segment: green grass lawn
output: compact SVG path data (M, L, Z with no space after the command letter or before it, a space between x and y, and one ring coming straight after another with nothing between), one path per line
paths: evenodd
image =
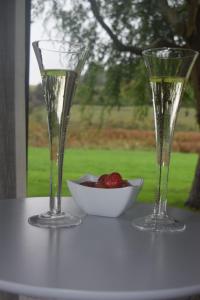
M69 195L66 184L66 179L76 179L86 173L90 173L98 175L115 171L120 172L124 178L135 178L140 177L144 178L144 185L139 197L139 200L149 202L154 201L155 187L156 183L155 176L155 153L152 151L138 151L116 150L94 150L68 149L65 153L65 157L63 177L63 195ZM171 167L169 179L169 185L168 200L171 205L179 206L182 207L188 195L191 185L198 155L194 154L172 153ZM28 196L44 196L48 195L49 185L49 160L48 149L44 148L35 148L29 147L29 161L28 184Z

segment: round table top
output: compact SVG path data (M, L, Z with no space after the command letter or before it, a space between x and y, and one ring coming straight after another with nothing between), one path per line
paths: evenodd
M0 290L33 296L46 297L75 300L97 299L101 300L152 299L168 299L176 297L186 296L200 293L200 217L199 213L193 213L185 210L175 209L169 209L170 214L183 221L187 227L185 231L180 233L167 233L145 232L139 231L131 226L131 220L138 216L142 216L151 212L152 206L141 204L136 204L127 212L119 218L107 218L91 216L86 216L80 226L68 229L44 229L31 226L27 221L29 216L48 210L48 198L28 198L21 200L0 200ZM65 198L62 202L63 209L77 214L81 213L74 204L72 198Z

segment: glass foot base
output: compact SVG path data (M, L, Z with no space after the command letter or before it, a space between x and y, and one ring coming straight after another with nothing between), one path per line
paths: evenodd
M58 214L53 214L49 212L43 214L31 216L28 220L29 224L30 224L34 226L46 228L54 228L71 227L79 225L82 221L79 217L70 215L63 212L62 212Z
M158 216L153 214L148 216L147 216L135 219L136 220L133 220L131 224L138 229L144 231L150 231L169 232L179 232L184 231L186 227L185 224L182 223L166 215L162 216Z

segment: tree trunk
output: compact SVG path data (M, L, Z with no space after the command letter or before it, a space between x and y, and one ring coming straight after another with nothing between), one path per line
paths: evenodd
M200 152L196 168L192 185L190 193L188 198L185 204L191 208L200 209ZM194 67L194 69L192 73L192 81L194 88L195 95L196 101L196 113L197 121L200 128L200 59L199 57Z
M196 168L194 177L192 186L188 199L185 204L191 208L200 209L200 175L200 154L199 156Z
M188 35L186 39L187 41L187 46L192 49L199 51L200 49L200 11L199 4L197 4L197 1L188 1L188 7L190 15L195 17L189 20L193 20L194 21L188 23L188 28L187 33L189 33L189 37ZM195 208L200 209L200 152L193 181L190 193L187 202L186 200L186 205L192 208ZM196 112L197 122L200 129L200 58L199 56L194 66L192 74L192 82L193 84L196 101Z

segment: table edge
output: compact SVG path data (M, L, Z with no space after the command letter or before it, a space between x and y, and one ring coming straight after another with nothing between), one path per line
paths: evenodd
M112 300L151 300L166 299L170 299L174 297L184 297L196 295L200 294L200 285L196 285L188 287L180 288L169 289L152 291L152 290L140 292L141 291L99 291L77 290L68 290L56 288L37 287L37 286L26 285L14 282L10 282L2 280L0 280L0 290L17 294L39 297L47 297L63 299L78 300L91 300L96 299L103 300L107 299Z

